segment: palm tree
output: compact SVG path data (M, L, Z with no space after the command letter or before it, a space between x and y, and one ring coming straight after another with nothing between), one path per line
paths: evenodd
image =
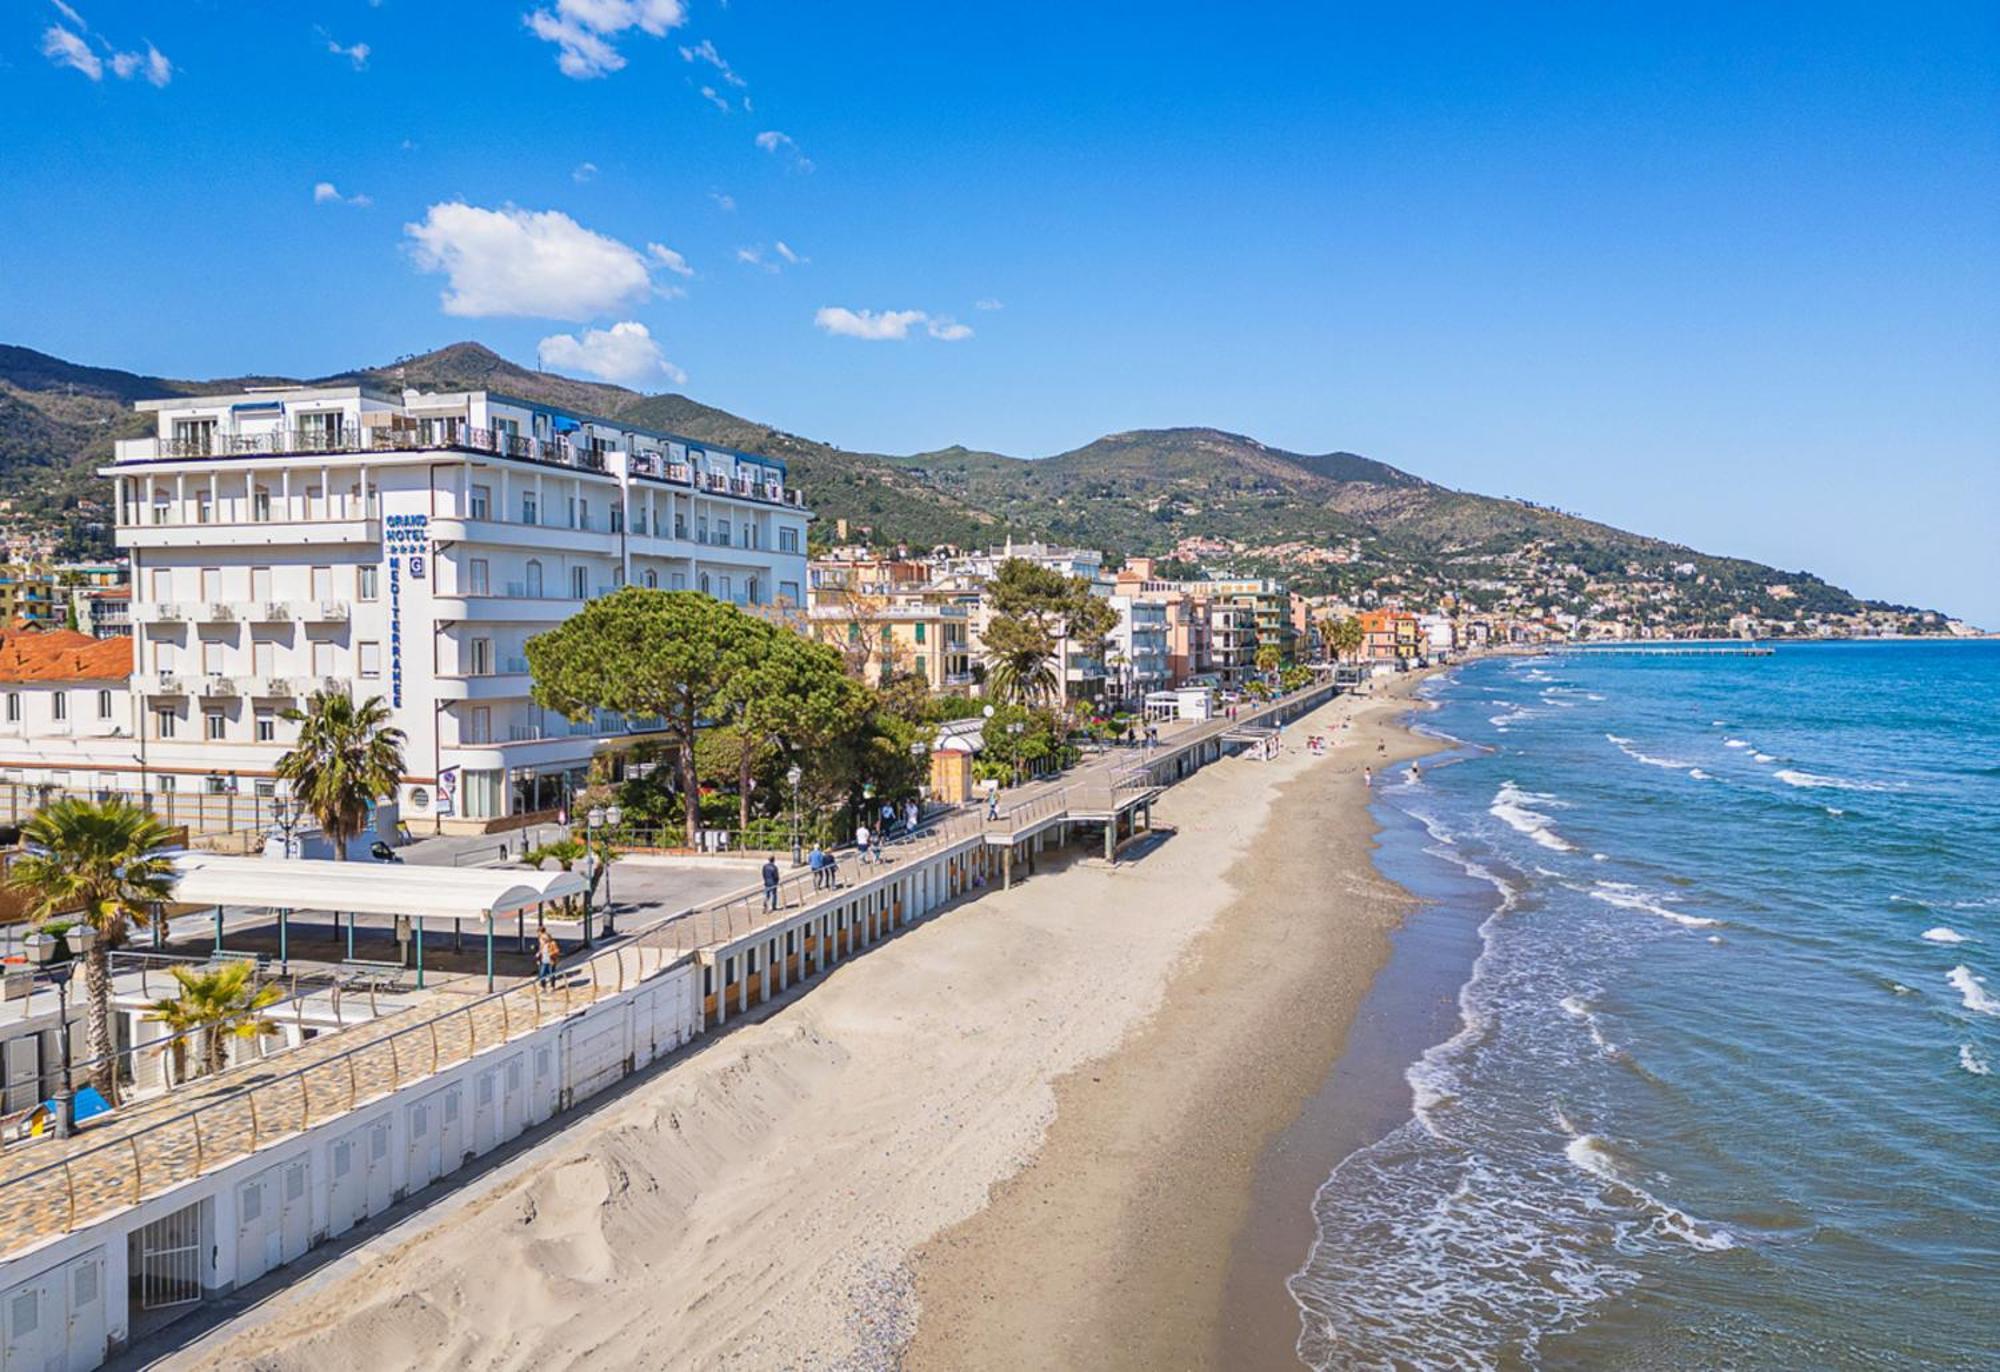
M124 942L128 925L146 925L151 907L170 899L176 875L165 851L176 841L176 832L139 807L117 798L101 802L65 798L48 804L22 827L23 852L7 873L7 885L30 894L30 915L40 921L61 914L87 923L98 934L84 962L87 1007L86 1054L93 1064L90 1079L109 1100L116 1100L116 1068L110 1024L110 950Z
M1365 640L1365 634L1359 619L1350 615L1337 620L1330 618L1322 623L1322 637L1335 659L1348 658L1357 655Z
M1031 619L995 617L989 622L983 638L989 666L986 683L990 694L999 701L1029 707L1057 696L1060 684L1056 669L1057 643L1044 627Z
M224 1070L228 1037L251 1039L276 1030L275 1024L260 1013L282 997L282 987L272 982L257 987L252 980L254 968L248 963L234 963L211 968L192 969L176 965L170 969L181 988L177 996L153 1002L145 1019L166 1024L175 1035L203 1030L202 1068L210 1076ZM177 1077L184 1063L185 1040L177 1038L171 1043Z
M276 776L289 782L298 804L315 818L334 845L335 860L346 860L349 840L363 831L371 803L394 795L405 771L404 732L387 725L391 713L379 695L358 704L345 692L323 691L312 694L304 711L288 708L283 717L301 725L296 745L277 760Z

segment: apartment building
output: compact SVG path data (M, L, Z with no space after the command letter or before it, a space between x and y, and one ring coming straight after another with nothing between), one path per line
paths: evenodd
M1107 665L1111 695L1122 702L1141 702L1149 692L1164 690L1174 684L1169 649L1168 604L1162 600L1115 592L1108 600L1120 617L1107 642Z
M1417 658L1421 654L1424 637L1416 614L1394 609L1376 609L1363 612L1359 617L1363 633L1362 660L1372 662L1392 662Z
M860 678L878 686L906 674L922 678L933 693L969 694L976 684L971 645L972 606L964 596L918 590L878 596L812 590L808 619L814 637L839 649Z
M1229 601L1249 610L1255 623L1258 648L1269 646L1277 648L1281 662L1289 664L1297 659L1298 635L1293 623L1290 593L1282 583L1266 578L1214 579L1205 583L1205 590L1215 598Z
M623 584L698 591L744 606L804 607L807 511L779 461L483 391L390 394L363 386L260 388L237 394L141 402L158 423L154 436L119 442L113 466L119 546L130 556L139 774L146 789L220 788L229 773L268 793L275 761L295 737L282 712L321 687L384 698L405 737L410 771L399 800L405 823L482 823L559 805L605 740L648 729L649 721L604 717L572 723L532 703L525 642Z
M68 605L53 569L44 564L11 563L0 567L0 624L42 628L64 626Z
M123 769L137 762L128 680L132 651L125 639L98 639L70 629L26 629L10 626L0 630L0 782L46 784L68 789L126 789Z

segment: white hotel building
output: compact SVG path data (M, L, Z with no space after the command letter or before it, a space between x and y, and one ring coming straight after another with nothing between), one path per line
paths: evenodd
M133 735L116 770L140 772L123 789L270 792L274 764L296 733L281 712L322 686L385 699L406 736L409 776L399 798L402 820L417 830L484 823L557 805L604 739L644 731L645 723L606 717L575 724L532 703L524 643L620 585L697 590L743 606L803 606L807 512L779 462L486 392L386 394L364 386L278 388L140 403L159 420L156 436L121 442L106 475L116 483L117 542L132 560Z

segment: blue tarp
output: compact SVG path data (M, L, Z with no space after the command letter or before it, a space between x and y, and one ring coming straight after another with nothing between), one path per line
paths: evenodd
M87 1085L74 1092L74 1121L79 1124L100 1114L108 1113L112 1108L96 1088ZM42 1102L30 1124L31 1133L39 1134L46 1128L53 1128L56 1111L56 1102L52 1098Z

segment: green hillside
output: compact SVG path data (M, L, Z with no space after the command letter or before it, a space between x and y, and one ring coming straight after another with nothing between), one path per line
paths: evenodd
M1171 554L1185 539L1223 540L1200 557L1211 569L1283 576L1297 588L1362 598L1372 591L1425 605L1448 593L1463 604L1541 612L1624 605L1636 621L1685 629L1722 626L1732 614L1750 614L1780 623L1808 615L1861 615L1872 607L1810 574L1700 553L1543 507L1449 489L1355 453L1296 454L1216 429L1179 428L1111 434L1073 451L1033 460L959 447L901 457L851 451L748 420L673 393L653 395L523 368L476 344L462 343L379 367L360 368L316 380L371 383L384 389L489 389L781 458L819 516L815 542L832 542L841 519L854 540L925 547L1039 537L1103 548L1116 557ZM0 347L0 494L13 498L18 516L68 524L73 549L108 552L109 532L76 514L76 500L104 494L92 470L110 457L112 439L146 430L129 403L141 397L213 391L246 384L241 380L177 381L70 363L21 347Z

